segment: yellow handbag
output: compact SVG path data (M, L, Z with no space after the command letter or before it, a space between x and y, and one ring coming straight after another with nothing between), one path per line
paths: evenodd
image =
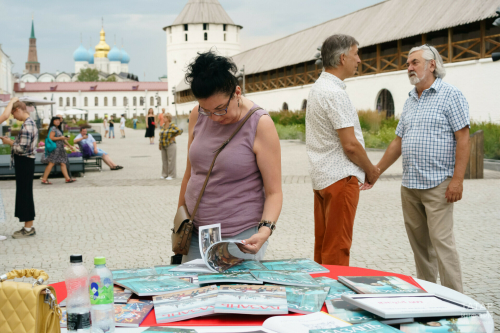
M42 270L32 269L25 269L21 270L14 270L6 274L0 276L0 333L60 333L60 320L62 312L58 305L54 288L43 284L48 279L48 275ZM33 284L22 282L7 281L8 279L21 278L23 277L32 277L36 280Z

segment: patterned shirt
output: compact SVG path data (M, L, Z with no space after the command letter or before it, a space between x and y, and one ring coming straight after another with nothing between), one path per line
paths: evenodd
M34 121L29 117L28 117L23 124L18 135L15 140L12 147L11 152L11 167L15 166L14 165L14 154L19 156L23 156L31 158L35 158L36 151L38 138L38 130Z
M363 170L349 159L344 152L337 130L342 128L353 127L356 138L364 148L364 140L358 116L356 110L352 104L345 90L346 86L344 82L330 73L323 72L311 89L308 98L306 117L306 150L309 158L312 183L315 190L321 190L346 177L355 176L362 184L366 178Z
M167 129L162 129L160 133L160 147L167 147L171 145L173 143L175 143L175 137L182 134L183 130L178 128L175 124L171 123Z
M411 90L405 103L401 117L396 130L396 135L402 138L403 174L402 186L413 189L427 189L435 187L442 183L448 177L452 177L454 172L456 147L454 132L470 125L468 104L462 93L455 87L437 78L428 90L424 90L419 99L416 89Z

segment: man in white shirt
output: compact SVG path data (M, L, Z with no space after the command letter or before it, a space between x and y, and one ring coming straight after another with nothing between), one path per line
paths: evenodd
M337 34L326 39L321 50L324 71L312 87L308 99L306 117L306 148L310 163L310 172L314 193L315 237L314 260L320 264L349 266L349 262L354 220L358 202L360 189L370 189L378 179L380 172L370 161L364 148L364 141L357 113L348 96L344 79L354 76L360 61L358 54L358 42L351 36Z
M106 152L99 148L97 148L97 144L95 140L92 135L87 133L87 128L80 128L80 133L74 140L74 144L80 144L80 146L86 145L90 147L92 151L92 156L102 157L102 160L109 166L111 170L118 170L123 169L123 167L115 164Z
M125 138L125 123L126 121L125 116L123 113L121 116L120 122L120 126L121 138Z

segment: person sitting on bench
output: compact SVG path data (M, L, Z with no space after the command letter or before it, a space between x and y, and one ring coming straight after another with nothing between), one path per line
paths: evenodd
M109 166L111 170L118 170L123 169L123 167L115 164L106 152L99 148L97 148L97 144L95 140L92 135L87 133L87 128L81 126L80 130L80 134L74 139L74 143L78 144L78 143L82 146L86 145L90 147L92 152L92 157L95 156L101 157L104 162Z

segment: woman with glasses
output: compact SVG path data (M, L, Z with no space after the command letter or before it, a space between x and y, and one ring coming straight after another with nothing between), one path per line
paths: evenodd
M198 236L198 227L220 222L222 239L232 239L243 240L246 245L240 246L239 256L250 259L262 259L268 244L268 239L275 228L282 206L281 169L281 156L279 138L273 122L268 113L253 102L242 95L242 90L236 77L237 67L230 59L220 56L211 51L200 54L188 67L186 78L199 104L193 108L189 118L189 132L187 165L181 188L178 206L186 205L188 212L192 212L217 149L227 140L250 112L257 109L217 157L214 166L194 220L195 230L192 237L189 253L183 257L183 263L201 257Z

